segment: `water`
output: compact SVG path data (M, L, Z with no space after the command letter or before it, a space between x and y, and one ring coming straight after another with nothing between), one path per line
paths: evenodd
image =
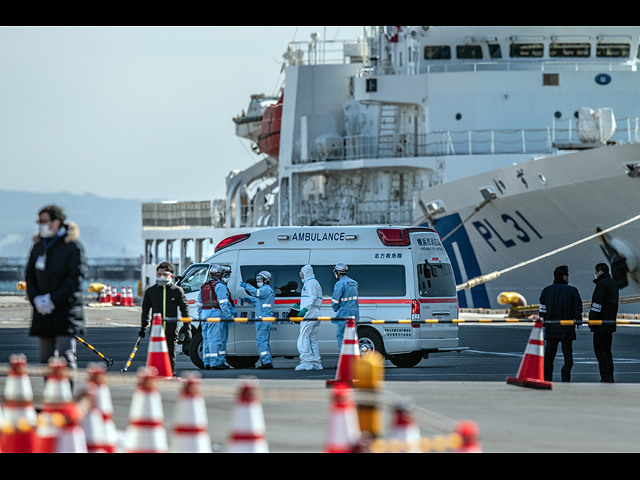
M104 279L93 279L82 282L82 291L84 295L94 295L94 293L88 291L88 288L91 283L101 283L105 285L110 284L111 288L116 287L116 292L120 294L123 286L126 288L131 287L134 298L138 296L138 279L132 280L116 279L118 280ZM17 290L16 286L18 282L14 280L0 280L0 292L17 293L21 293L22 291ZM96 299L98 298L98 294L96 293Z

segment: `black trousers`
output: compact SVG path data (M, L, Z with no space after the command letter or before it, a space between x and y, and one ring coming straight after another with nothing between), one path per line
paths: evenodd
M612 351L612 332L599 332L595 331L593 335L593 343L595 355L598 361L600 374L601 378L601 382L613 383L614 379L613 375L614 369Z
M544 353L544 377L545 381L552 381L554 366L554 362L557 352L558 344L562 342L562 350L564 358L564 364L561 370L561 376L562 382L570 382L571 371L573 364L573 353L572 344L573 340L567 340L556 338L548 338L546 342Z

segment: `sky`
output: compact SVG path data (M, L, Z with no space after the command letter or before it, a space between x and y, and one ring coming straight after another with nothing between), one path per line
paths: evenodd
M225 197L225 179L230 170L247 168L260 159L250 151L250 142L237 138L232 118L248 108L251 93L277 94L284 80L282 55L290 41L307 41L313 31L328 39L356 39L364 27L309 26L239 27L0 27L0 189L42 193L67 192L77 194L91 193L102 197L142 200L207 200Z

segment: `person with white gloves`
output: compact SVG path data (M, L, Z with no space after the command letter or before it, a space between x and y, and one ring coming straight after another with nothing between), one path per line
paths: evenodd
M301 293L300 310L299 314L303 319L300 323L300 331L297 343L297 347L300 354L300 363L294 370L322 370L321 357L319 351L319 344L317 338L317 334L320 323L318 320L306 320L317 318L320 314L320 310L322 303L322 289L315 277L313 269L311 265L304 265L301 270L300 275L304 285Z

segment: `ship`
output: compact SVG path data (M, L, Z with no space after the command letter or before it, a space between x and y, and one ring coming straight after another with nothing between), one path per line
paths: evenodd
M283 55L285 81L277 95L252 94L248 110L233 118L237 136L249 142L259 159L250 168L228 174L226 197L198 206L203 222L180 225L180 205L143 204L143 236L146 246L145 265L152 273L154 252L165 239L181 238L181 270L192 260L184 254L187 242L195 240L195 260L202 256L202 242L216 243L227 236L269 226L302 225L416 225L436 228L451 259L458 285L459 308L504 309L504 292L515 292L520 304L537 304L540 291L552 282L555 266L568 265L571 284L578 288L585 302L592 296L595 264L607 263L624 299L621 311L638 312L640 291L640 151L638 113L640 109L640 26L383 26L363 28L363 35L355 39L324 41L316 33L306 42L290 42Z

